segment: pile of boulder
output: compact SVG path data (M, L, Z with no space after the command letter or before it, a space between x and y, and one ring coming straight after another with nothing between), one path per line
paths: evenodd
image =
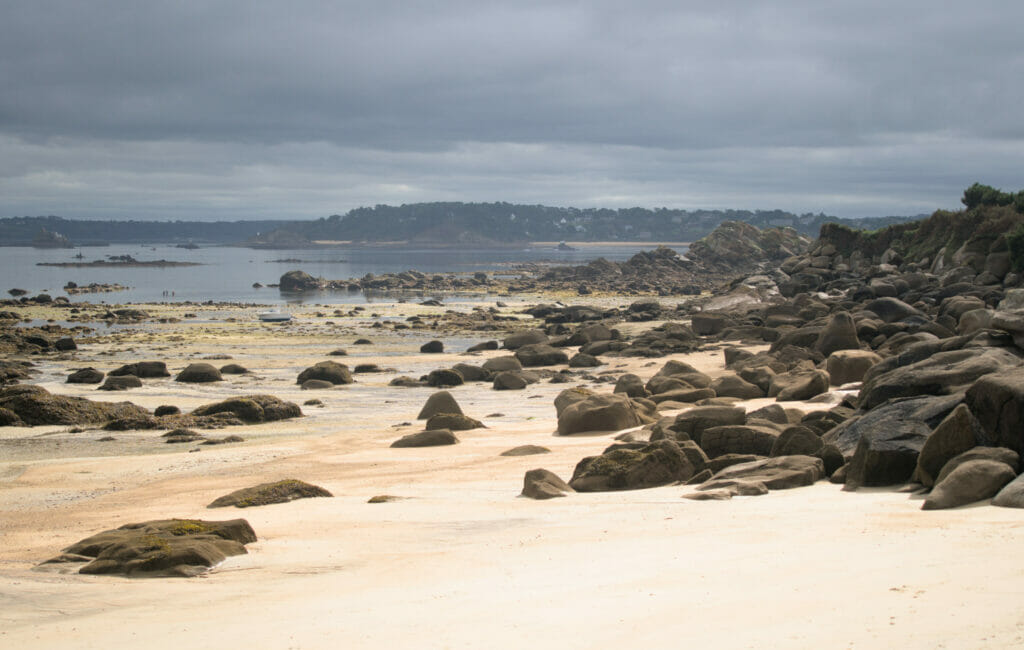
M791 483L764 477L773 473L792 473L802 481L827 477L848 489L913 484L926 493L926 509L953 507L992 498L994 504L1024 507L1024 481L1019 476L1024 434L1024 289L1015 288L1021 280L1012 270L1004 234L979 234L941 249L888 247L874 254L859 253L859 236L837 227L828 227L806 254L791 257L769 273L739 278L709 297L684 305L696 345L723 344L727 373L712 380L687 368L664 368L645 382L634 374L619 377L615 390L634 400L632 410L620 404L615 416L585 426L606 431L639 425L640 418L621 417L648 400L663 408L697 404L674 418L657 419L599 456L581 461L568 485L576 490L623 489L678 482L699 482L716 496L759 492L760 487L737 483L740 470L768 488ZM787 402L827 398L840 403L831 409L805 414L781 407L748 413L726 401L765 397ZM727 343L766 344L767 350L755 353ZM593 400L591 416L600 420L605 398Z

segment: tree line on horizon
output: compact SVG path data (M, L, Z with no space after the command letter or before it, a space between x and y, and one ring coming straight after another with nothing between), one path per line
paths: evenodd
M799 214L780 210L684 210L665 208L568 208L498 202L492 203L433 202L356 208L345 214L312 220L164 221L122 220L78 220L55 216L0 218L0 242L9 245L30 245L43 229L65 236L76 246L107 243L137 243L258 244L263 243L292 244L323 240L364 241L424 241L448 243L502 243L534 241L693 241L707 235L724 221L742 221L761 228L790 226L803 234L816 237L823 223L840 223L852 228L878 228L927 216L846 219L811 213Z

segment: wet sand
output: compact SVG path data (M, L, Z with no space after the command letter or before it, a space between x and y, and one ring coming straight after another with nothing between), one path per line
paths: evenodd
M1024 643L1024 615L1016 602L1024 567L1017 557L1024 529L1020 511L983 506L923 513L919 498L883 489L846 493L829 483L724 502L694 502L680 497L692 488L676 486L625 492L580 494L543 502L518 497L525 471L542 466L568 479L577 461L608 446L615 433L555 437L554 395L571 384L535 383L523 391L494 391L481 382L451 389L466 414L484 421L488 428L458 433L459 446L391 450L392 440L422 427L414 418L433 388L387 388L396 374L415 376L461 361L477 364L506 350L470 356L461 352L488 333L386 332L370 327L371 317L322 318L306 315L287 327L204 319L197 323L149 324L87 342L66 361L42 361L35 382L54 392L154 406L171 403L185 410L232 395L263 391L300 404L311 397L323 400L323 408L303 406L306 417L292 421L223 429L210 435L240 434L246 442L212 447L163 444L160 431L67 433L67 427L0 428L1 443L27 439L17 456L0 457L0 647L108 648L142 644L149 648L223 647L226 642L252 648L423 647L570 647L713 645L717 647L1011 647ZM192 579L134 579L37 572L31 567L85 536L126 523L168 517L219 519L245 517L260 536L247 555L234 557L204 577ZM133 360L165 360L173 371L215 353L255 371L211 386L144 379L145 387L115 394L62 383L68 369L92 365L104 371ZM207 510L205 504L234 489L286 477L325 486L336 497L245 509ZM374 363L394 371L356 375L357 384L324 391L302 391L294 384L297 373L339 346L349 351L345 364ZM712 375L723 372L720 350L651 360L610 358L594 371L635 372L646 380L670 358L683 359ZM498 454L523 443L547 446L553 453L516 459ZM397 317L424 308L412 305L373 305L366 310ZM438 337L452 353L420 355L418 345ZM380 493L404 497L388 503L366 503ZM611 391L611 384L583 382L595 390ZM364 334L375 342L369 346L351 345Z

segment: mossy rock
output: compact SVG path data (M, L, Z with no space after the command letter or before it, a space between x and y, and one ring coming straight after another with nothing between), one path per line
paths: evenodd
M152 378L169 377L170 375L164 362L147 361L123 365L107 374L111 376L118 376L133 375L140 378Z
M245 442L243 437L236 435L229 435L221 438L212 438L204 440L201 444L204 445L215 445Z
M298 405L270 395L257 394L233 398L219 402L201 406L192 411L191 416L210 416L223 413L231 413L240 420L249 423L269 422L303 416Z
M448 429L454 431L469 430L486 427L480 421L462 414L445 413L441 413L428 418L424 428L429 430L442 429Z
M177 428L179 429L174 429L162 435L166 443L170 444L181 443L185 443L203 440L206 439L202 435L192 430L185 428Z
M151 416L147 410L127 402L114 403L104 402L94 402L84 398L58 395L53 395L41 387L28 385L15 385L0 390L0 406L13 412L27 425L78 425L103 423L113 419L134 417L138 418Z
M220 371L211 364L203 362L195 363L189 365L180 372L174 380L178 382L189 383L208 383L213 382L224 381Z
M65 549L61 554L39 566L43 569L85 563L78 569L81 574L119 574L148 577L167 576L192 576L203 572L232 556L246 553L245 544L256 542L256 534L245 519L222 521L209 521L186 519L172 519L130 524L89 537Z
M689 458L674 441L663 439L639 449L615 448L600 456L585 458L579 462L569 483L573 489L583 492L647 488L690 479L695 473L695 468Z
M551 453L551 449L537 445L522 445L507 450L501 453L499 456L514 457Z
M250 507L289 502L297 499L319 497L333 497L331 493L324 488L294 479L288 479L280 481L262 484L252 487L244 488L218 498L209 504L207 508L215 508L233 506L240 508Z
M353 381L352 374L346 365L332 361L322 361L304 370L298 375L296 383L301 384L311 379L316 379L326 381L336 385L347 384L351 384Z
M23 426L24 424L20 417L13 411L9 409L0 407L0 426Z

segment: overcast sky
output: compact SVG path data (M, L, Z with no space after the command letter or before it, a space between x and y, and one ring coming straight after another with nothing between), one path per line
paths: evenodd
M503 201L568 206L782 209L850 216L914 214L958 206L963 189L976 180L1008 190L1024 189L1024 1L781 0L769 2L598 1L269 1L0 0L0 216L48 215L152 219L316 218L366 205L438 201Z

